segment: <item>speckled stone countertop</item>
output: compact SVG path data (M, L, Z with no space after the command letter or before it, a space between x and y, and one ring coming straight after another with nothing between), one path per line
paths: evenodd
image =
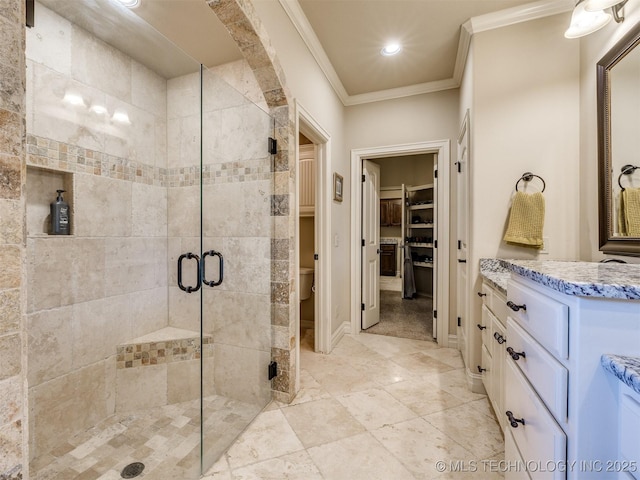
M498 285L504 285L506 292L506 282L509 277L505 272L513 272L540 284L567 295L640 300L640 264L629 264L585 262L559 261L483 259L480 262L480 272L484 277Z
M480 273L489 284L505 295L506 295L507 283L510 276L509 262L501 259L480 259Z
M635 392L640 393L640 357L622 356L618 355L606 354L601 356L601 363L604 369L611 373L635 391Z

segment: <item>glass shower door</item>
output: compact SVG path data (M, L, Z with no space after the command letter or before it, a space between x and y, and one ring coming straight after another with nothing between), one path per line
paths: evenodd
M268 366L271 355L271 239L272 233L271 198L273 187L270 156L267 150L268 137L272 136L273 122L269 114L255 102L243 95L222 79L215 69L202 69L201 233L202 283L201 297L202 367L202 455L203 474L271 399ZM246 64L240 62L236 67L251 75ZM263 97L256 84L255 99Z

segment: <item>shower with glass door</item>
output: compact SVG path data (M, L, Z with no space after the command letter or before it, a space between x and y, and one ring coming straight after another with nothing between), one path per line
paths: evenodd
M208 68L193 60L134 12L113 1L43 0L35 5L35 26L27 31L27 334L30 479L69 478L200 478L272 398L267 373L271 350L270 259L272 224L270 200L273 184L267 138L273 135L273 121L257 86L242 87L252 100L233 86L251 70L243 60ZM71 212L69 235L52 235L48 207L62 189Z

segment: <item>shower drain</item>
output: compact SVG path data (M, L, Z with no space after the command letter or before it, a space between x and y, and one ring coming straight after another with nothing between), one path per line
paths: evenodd
M144 463L139 462L135 462L128 465L123 469L121 473L121 477L127 479L136 477L141 474L145 467Z

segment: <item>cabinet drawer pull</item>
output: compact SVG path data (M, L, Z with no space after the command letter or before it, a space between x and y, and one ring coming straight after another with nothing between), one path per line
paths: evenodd
M479 373L485 372L488 369L482 368L479 364L477 367Z
M525 311L526 311L526 304L518 305L511 301L507 301L507 306L511 309L516 312L520 310L521 309Z
M507 347L507 351L513 360L516 361L520 359L520 357L525 358L526 358L525 352L515 352L512 347Z
M477 291L477 295L480 297L484 297L488 295L486 293L478 292Z
M500 344L501 344L505 343L506 339L502 335L497 332L494 332L494 339Z
M477 324L477 326L479 330L483 330L487 328L486 326L482 326L481 324Z
M510 424L513 428L517 428L518 427L518 423L520 423L525 426L525 421L522 417L522 419L515 418L512 412L507 410L506 415L510 423Z

